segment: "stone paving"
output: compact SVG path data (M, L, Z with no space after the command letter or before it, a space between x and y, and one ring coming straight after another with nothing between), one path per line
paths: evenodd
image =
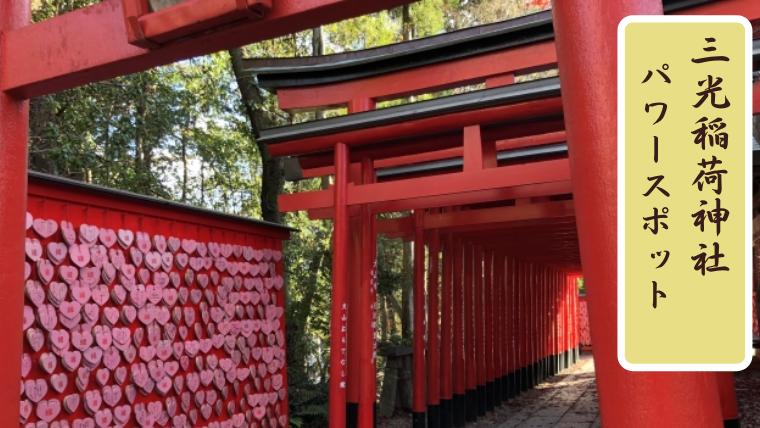
M495 426L502 428L600 428L598 401L593 360L590 355L584 355L576 366L569 370L551 378L533 390L523 394L515 400L506 406L512 410Z
M522 393L517 397L504 403L493 412L489 412L485 417L479 417L476 423L467 423L465 428L600 428L598 402L593 359L587 352L575 366L547 380L533 389ZM412 426L411 415L405 414L388 419L382 419L377 426L383 428L404 428Z

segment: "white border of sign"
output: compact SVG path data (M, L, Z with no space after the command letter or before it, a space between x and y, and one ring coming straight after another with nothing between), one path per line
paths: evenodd
M745 133L745 210L752 206L752 188L751 184L752 164L751 140L752 112L752 28L748 20L742 16L671 16L654 15L650 16L629 16L623 19L618 26L618 208L618 257L617 261L618 273L618 360L622 367L630 371L740 371L748 367L752 359L752 220L749 210L746 214L745 229L746 248L745 267L745 360L737 364L632 364L626 361L625 356L625 203L624 197L625 193L625 106L624 99L625 77L625 28L630 23L738 23L744 25L746 38L746 50L745 110L747 117Z

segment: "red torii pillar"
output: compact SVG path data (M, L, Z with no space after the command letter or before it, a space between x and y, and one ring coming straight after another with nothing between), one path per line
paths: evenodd
M519 393L520 389L519 378L519 361L518 356L519 336L517 328L518 318L516 291L517 293L516 282L516 264L513 258L508 257L505 261L506 269L506 297L505 299L507 323L506 321L507 335L507 342L505 348L507 355L506 359L507 363L507 394L506 398L511 399L515 398Z
M428 304L428 318L427 325L428 329L427 376L427 406L428 428L439 428L441 418L440 411L440 399L439 344L438 319L439 306L438 295L439 269L439 249L440 239L437 228L430 231L429 250Z
M632 427L721 427L722 420L715 375L711 373L671 372L630 372L623 369L617 361L617 254L617 144L617 65L617 28L621 19L628 15L663 14L661 0L554 0L553 5L554 24L569 150L580 247L588 293L587 297L593 341L602 424L605 428Z
M377 272L376 256L377 244L376 221L369 205L365 204L361 206L361 257L360 261L361 279L359 290L360 296L359 325L360 329L359 346L359 368L358 372L359 380L358 411L358 427L370 427L374 426L376 411L376 342L376 308L377 298L375 281ZM362 167L362 184L369 184L375 182L375 173L371 159L364 158L361 163Z
M516 286L517 290L515 294L516 298L515 306L517 313L516 326L519 332L519 341L518 345L519 361L519 378L518 382L519 386L519 392L524 392L529 389L528 380L528 334L527 330L528 324L528 318L527 314L528 306L528 301L526 297L526 266L524 262L517 260L517 271Z
M474 249L474 270L473 274L475 299L474 308L475 342L475 353L477 404L477 416L486 416L486 383L485 360L485 342L483 296L483 285L484 281L483 268L483 251L481 245L476 245Z
M344 428L346 424L346 364L347 360L345 327L347 323L348 255L349 240L348 231L348 224L349 216L347 203L349 154L347 145L338 142L335 147L335 165L333 239L332 297L331 308L330 369L329 392L329 428Z
M537 385L536 376L536 345L537 341L536 332L536 312L535 307L536 293L535 266L531 263L526 263L527 273L527 279L526 284L528 312L528 332L527 332L529 344L528 351L528 385L531 390Z
M497 252L493 252L493 273L494 277L493 282L493 311L494 315L493 324L493 348L494 398L494 406L497 407L501 406L503 400L502 396L504 369L503 340L504 342L504 313L505 309L503 305L503 256Z
M350 252L349 269L349 280L352 285L348 290L349 313L348 336L348 374L346 416L346 427L355 428L365 426L360 423L360 402L364 396L365 419L369 418L373 420L375 397L371 396L372 413L366 414L369 405L367 401L370 385L375 388L376 376L374 366L372 368L371 380L368 375L369 360L374 350L374 328L371 334L373 308L368 309L364 306L377 301L374 291L369 289L370 285L374 253L376 249L376 234L370 235L366 227L373 228L373 222L369 207L361 205L361 214L349 219ZM349 164L349 181L358 184L371 184L376 180L372 160L364 158L361 163ZM376 106L374 100L367 98L350 100L347 106L349 114L373 110ZM366 256L368 265L364 265ZM373 350L367 353L371 346ZM371 298L368 293L373 293Z
M425 428L425 412L426 408L425 389L425 321L425 241L423 222L424 214L423 210L416 210L414 214L415 227L414 232L413 294L413 306L414 310L413 319L413 409L413 428Z
M484 251L484 282L485 330L484 350L485 354L485 406L486 410L492 412L495 410L494 394L494 369L493 346L493 325L494 321L493 302L493 252L489 251Z
M363 255L362 228L363 216L353 216L349 216L349 257L347 261L348 267L348 321L346 334L347 338L347 355L346 428L358 428L358 413L360 389L360 356L363 332L362 319L362 270L361 259ZM349 183L360 184L360 172L356 165L349 165Z
M475 422L477 419L477 383L475 359L476 358L475 345L475 335L474 296L474 246L470 243L465 241L464 250L464 292L465 296L464 300L465 312L465 358L466 364L465 379L466 395L465 414L467 422Z
M718 386L723 419L725 428L740 428L740 422L738 406L734 381L734 374L731 372L717 372L715 373Z
M466 391L465 358L464 348L465 344L464 333L466 326L464 315L464 290L463 267L463 243L458 237L453 244L453 295L452 299L453 307L453 354L452 358L453 374L453 427L458 428L464 427L466 419Z
M0 90L0 117L3 121L0 125L0 194L2 198L0 205L0 258L8 262L0 272L0 300L15 303L4 305L5 309L0 312L0 325L17 327L0 338L0 348L10 357L4 359L0 372L3 378L12 379L19 378L21 371L22 339L20 328L22 324L24 292L22 285L24 280L24 245L26 212L27 182L29 101L14 98ZM30 23L31 6L29 0L0 0L0 33L25 26ZM19 425L19 403L18 388L0 388L0 406L4 411L0 413L0 427L14 427ZM0 61L3 60L2 46L0 46ZM14 67L23 67L23 64L15 64Z
M452 351L452 337L453 333L452 324L452 291L454 278L453 271L453 262L454 240L450 233L444 237L443 252L443 263L441 310L441 333L440 374L441 378L440 393L441 419L441 428L452 428L454 419L453 406Z

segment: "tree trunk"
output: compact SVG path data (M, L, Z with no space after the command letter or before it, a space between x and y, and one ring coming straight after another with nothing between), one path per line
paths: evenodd
M188 178L187 155L187 136L183 131L181 137L182 159L183 174L182 185L182 192L181 201L186 204L187 198L187 188Z
M380 339L382 342L386 342L388 338L388 316L386 306L386 300L385 296L379 296L378 303L378 319Z
M413 254L411 242L404 242L402 254L403 259L402 276L402 292L401 311L402 337L406 339L411 339L413 331L413 312L412 291L413 279L412 258Z
M389 334L392 335L398 334L398 326L396 318L396 313L398 313L393 304L391 304L395 302L400 309L400 305L393 295L386 295L386 308L388 313L389 329Z
M48 124L57 124L57 118L53 106L53 96L43 96L45 97L34 98L30 100L29 139L29 169L35 171L53 174L58 174L53 163L49 159L46 153L53 148L54 141L48 138L46 131Z
M402 29L403 33L402 35L404 41L413 40L413 26L410 13L410 4L404 4L402 12Z
M261 206L262 216L264 220L276 223L283 223L278 206L278 195L282 193L284 186L283 166L281 160L273 157L269 153L267 145L258 141L260 130L265 128L266 120L261 109L264 101L259 88L253 78L244 76L243 70L243 48L237 48L229 51L231 64L238 86L246 113L250 122L251 130L261 157L262 165Z

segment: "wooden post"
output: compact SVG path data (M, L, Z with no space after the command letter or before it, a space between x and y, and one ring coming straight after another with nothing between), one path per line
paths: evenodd
M425 252L424 225L424 213L421 209L414 212L415 227L414 232L414 264L413 305L414 309L413 320L414 329L413 340L413 346L414 350L413 359L414 364L413 377L413 428L425 428L425 412L426 408L425 401L425 378L426 374L425 367Z
M454 241L451 234L447 234L444 239L443 252L443 271L442 280L441 333L440 374L441 378L440 393L441 417L441 428L452 428L454 420L453 406L452 361L452 337L453 333L452 324L452 291L454 279L453 268L453 260Z
M453 372L453 427L458 428L464 427L466 419L466 390L465 355L464 351L465 343L465 337L464 291L464 283L463 264L464 250L462 240L458 238L454 240L453 265L453 356L452 360Z
M439 428L440 422L440 403L439 338L438 324L439 304L438 294L439 270L439 235L437 229L430 230L428 293L428 314L427 325L428 329L427 376L427 396L428 428Z
M347 299L348 257L349 238L348 233L348 212L347 199L349 154L347 145L338 142L335 147L334 217L333 250L331 322L330 355L329 406L329 423L331 428L344 428L346 424L346 367L347 361L346 334L348 307Z

